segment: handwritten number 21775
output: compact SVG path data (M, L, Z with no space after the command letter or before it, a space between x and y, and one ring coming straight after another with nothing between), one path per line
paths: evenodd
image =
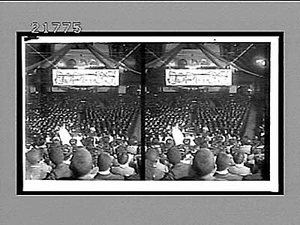
M61 31L65 33L69 32L80 33L82 30L81 22L51 22L51 25L49 26L48 22L44 22L41 26L38 22L32 22L31 27L32 27L31 32L34 33L47 33L51 32L56 33L60 31ZM41 31L40 29L41 27Z

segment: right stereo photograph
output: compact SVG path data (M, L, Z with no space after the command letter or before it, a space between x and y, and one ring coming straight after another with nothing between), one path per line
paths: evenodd
M255 192L282 192L283 155L282 140L279 129L281 121L279 116L281 108L280 94L283 78L282 51L283 33L256 33L248 35L240 34L220 34L216 35L168 36L154 37L153 42L145 44L145 80L144 111L145 179L155 181L152 188L156 191L180 191Z

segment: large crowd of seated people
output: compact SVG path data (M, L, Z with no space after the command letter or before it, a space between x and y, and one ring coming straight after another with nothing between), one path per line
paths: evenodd
M140 142L137 137L130 135L128 132L140 107L137 96L102 95L90 93L86 94L77 93L73 94L55 94L34 96L27 98L26 117L26 168L26 179L31 180L125 180L140 180L141 155Z
M88 131L90 127L94 127L97 133L113 135L127 135L128 131L132 124L132 121L139 110L139 99L135 96L128 95L121 96L115 95L91 93L83 94L76 93L74 94L53 94L41 95L30 97L28 99L26 110L26 132L28 136L41 135L45 135L53 133L58 126L62 126L63 123L68 130L80 130L82 133Z
M146 159L145 163L146 167L146 180L226 180L230 181L237 180L269 180L269 167L265 161L265 151L264 138L256 135L254 139L243 135L243 131L247 122L248 115L251 105L250 100L247 96L213 95L204 94L197 97L190 93L177 97L180 95L165 94L148 96L149 102L146 107ZM175 123L181 132L182 137L176 135L174 132Z
M236 95L238 96L225 95L219 96L221 95L212 95L211 100L215 103L215 107L211 107L201 108L198 113L198 124L202 124L210 128L213 132L217 130L226 130L230 133L240 135L243 133L245 126L247 118L248 113L250 109L250 103L249 98L242 96Z
M114 140L111 136L105 136L101 138L96 138L92 132L87 137L80 140L73 138L69 139L69 143L57 136L51 140L40 139L39 141L26 146L26 180L140 180L141 160L141 156L140 147L136 139L125 140L119 139Z
M239 137L227 135L223 133L216 134L211 134L205 126L198 136L194 134L184 135L182 144L178 144L176 139L171 136L166 138L166 140L161 140L154 138L146 147L146 180L218 180L222 181L247 180L269 180L269 175L268 166L265 162L265 152L264 139L258 139L252 140L246 137L240 139Z
M170 94L165 94L161 93L161 94L150 95L146 95L145 102L146 100L145 111L145 134L146 142L149 142L152 137L171 135L171 127L177 123L183 128L189 127L191 125L191 121L190 114L191 110L189 106L189 102L184 100L182 95Z
M222 131L226 131L231 135L241 136L245 128L247 120L248 113L250 109L250 99L244 96L237 96L214 94L208 95L210 94L193 93L173 94L167 93L146 95L145 124L145 129L146 141L150 141L154 137L166 136L171 134L171 127L177 124L184 130L192 130L198 134L202 127L208 127L211 132L216 134Z
M29 105L26 109L26 126L27 130L26 145L26 179L31 180L140 180L144 175L146 180L197 180L220 181L269 180L269 166L266 162L265 157L266 149L263 135L258 135L253 138L242 136L251 105L248 96L213 95L205 94L201 95L187 92L180 95L176 94L163 94L147 95L145 99L145 147L145 160L142 159L141 144L137 138L128 136L128 131L140 107L138 98L129 95L121 97L117 95L106 96L69 94L65 95L51 95L39 96L35 103L33 98L28 98ZM260 126L263 121L264 116L259 116ZM141 170L146 172L141 177ZM145 164L145 168L140 167Z

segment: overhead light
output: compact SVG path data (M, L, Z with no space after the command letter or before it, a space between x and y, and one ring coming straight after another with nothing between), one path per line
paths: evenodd
M256 59L255 62L258 66L265 67L267 66L267 60L265 59Z

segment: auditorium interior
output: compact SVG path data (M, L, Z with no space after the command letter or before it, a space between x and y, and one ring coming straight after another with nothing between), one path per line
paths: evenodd
M23 79L24 141L24 180L139 180L172 181L178 180L229 181L250 181L270 180L269 132L270 114L270 43L245 42L153 43L104 43L100 42L84 43L26 43L25 50Z

